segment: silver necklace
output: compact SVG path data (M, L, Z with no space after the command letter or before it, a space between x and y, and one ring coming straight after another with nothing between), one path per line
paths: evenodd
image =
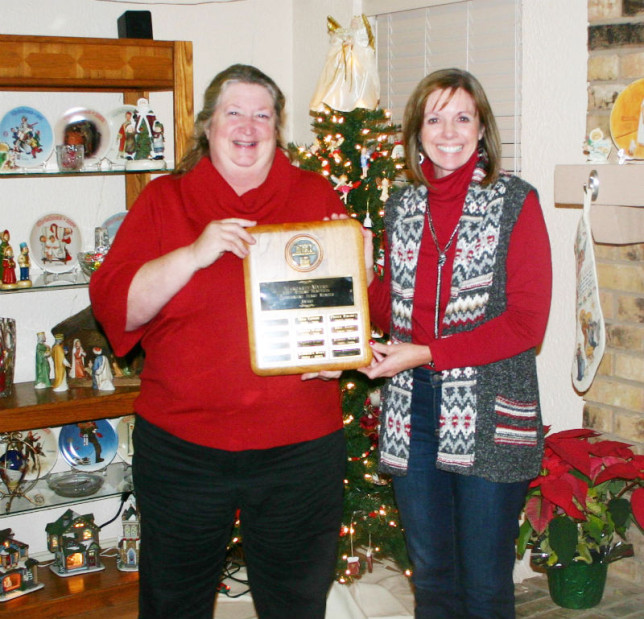
M438 254L437 273L436 301L435 306L434 331L435 339L438 339L439 315L440 296L442 280L442 271L447 259L446 255L455 237L460 225L460 218L451 234L447 243L443 249L440 248L428 205L426 212L429 227L432 238Z

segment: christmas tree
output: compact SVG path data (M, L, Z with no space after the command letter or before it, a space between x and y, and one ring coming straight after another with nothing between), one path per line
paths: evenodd
M401 145L394 143L401 128L392 123L389 113L380 108L373 110L358 108L348 112L334 110L325 105L321 112L312 111L312 128L316 137L314 143L307 147L300 147L289 143L289 150L292 158L301 168L319 172L329 179L345 204L350 215L356 218L374 233L374 251L379 259L383 227L384 204L393 189L395 179L400 175L404 165L404 153Z
M344 421L348 452L343 521L340 533L340 547L336 572L339 582L348 582L371 567L373 559L390 558L405 570L409 565L390 480L377 473L377 450L381 382L371 381L359 372L345 372L341 379ZM404 152L396 141L400 128L392 123L388 113L380 108L373 109L357 108L345 113L325 106L321 112L312 111L315 140L311 146L304 147L288 144L291 157L300 167L318 172L328 178L346 205L349 214L373 231L376 264L382 267L382 241L384 206L404 168Z

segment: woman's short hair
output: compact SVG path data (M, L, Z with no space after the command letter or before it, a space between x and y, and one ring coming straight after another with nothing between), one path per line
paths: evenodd
M434 92L440 90L451 91L445 103L449 101L456 90L461 89L469 94L473 99L480 122L484 130L480 143L487 155L487 172L482 182L485 186L497 180L501 167L501 141L496 121L486 94L479 81L469 72L455 68L436 70L428 75L419 83L407 102L403 123L403 138L408 168L414 181L418 183L428 185L421 168L420 157L422 150L420 135L423 124L427 99Z
M203 108L196 117L191 148L175 168L174 173L181 174L187 172L196 166L200 159L209 153L209 146L208 133L214 113L223 93L230 84L237 83L254 84L262 86L270 93L274 104L277 146L282 147L281 131L284 119L285 97L280 89L272 79L254 66L235 63L215 76L205 91Z

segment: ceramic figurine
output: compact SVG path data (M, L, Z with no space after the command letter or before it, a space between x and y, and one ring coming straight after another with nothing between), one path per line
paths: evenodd
M88 374L85 368L86 353L79 338L74 338L72 346L72 350L70 356L70 363L69 378L84 378L88 376Z
M14 259L13 249L8 243L4 248L2 259L2 281L1 288L4 290L9 290L17 288L17 282L15 269L16 263Z
M588 161L597 161L599 162L608 160L612 147L612 142L610 138L604 137L603 131L599 128L595 128L589 133L585 147L585 151Z
M65 577L80 573L86 573L104 570L105 566L101 562L101 549L99 543L99 535L100 529L94 522L94 514L79 515L69 508L59 519L46 525L46 529L48 550L54 554L54 561L50 566L51 571L58 576Z
M18 287L31 287L32 283L30 279L30 268L31 264L28 245L25 241L20 244L20 253L18 257L19 275Z
M140 516L132 495L129 500L130 504L124 510L122 515L123 535L117 543L118 552L117 563L117 568L121 571L138 571L139 564L140 544L141 533L140 532Z
M0 283L2 280L4 268L4 253L5 249L9 246L10 236L9 231L5 229L2 234L0 241Z
M51 387L50 372L50 366L49 359L51 355L51 349L46 343L46 337L44 332L39 332L37 335L36 358L35 363L35 382L34 389L41 389Z
M164 132L163 125L158 121L154 112L150 107L147 99L139 98L132 120L134 128L134 152L127 155L126 168L132 170L143 169L165 169L165 162L163 158L164 144Z
M51 351L51 355L54 366L54 380L52 384L53 390L57 392L67 391L68 389L66 368L70 367L70 364L65 357L65 353L63 344L64 334L55 334L55 343Z
M135 124L134 124L132 112L128 110L125 113L125 119L118 131L118 156L124 159L133 159L135 151Z
M102 348L96 347L92 349L95 356L93 364L93 387L98 390L103 391L113 391L115 388L112 382L113 376L107 356L103 354Z
M153 122L152 133L153 159L157 160L161 160L164 158L165 142L164 129L163 125L160 121L156 120Z
M11 528L0 531L0 581L2 585L0 589L0 602L4 602L36 591L43 588L44 584L38 582L38 561L30 558L28 553L29 545L14 539L14 535Z

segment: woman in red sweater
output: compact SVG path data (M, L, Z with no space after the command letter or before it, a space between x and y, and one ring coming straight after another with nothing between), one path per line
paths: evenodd
M319 220L346 212L326 179L292 166L279 147L284 98L274 81L253 67L235 64L215 77L205 93L204 108L196 119L194 147L179 165L175 173L150 182L127 215L101 268L91 277L90 292L94 313L105 329L116 354L123 355L140 341L145 353L134 438L134 486L143 521L140 566L140 618L210 618L235 515L239 510L249 581L258 616L263 619L323 619L325 612L325 597L333 577L341 512L345 455L339 389L332 373L261 377L251 372L242 262L254 240L247 228L254 225Z
M416 619L511 619L515 617L512 575L519 516L529 481L539 473L543 440L535 355L545 331L550 304L551 272L549 241L536 191L527 182L500 170L500 136L487 98L479 82L466 71L447 69L430 74L420 82L406 106L403 141L414 184L390 197L385 209L385 227L388 247L384 281L374 280L369 289L372 320L392 336L389 345L373 343L374 361L364 372L371 377L388 377L384 392L380 442L380 467L394 476L395 493L414 570Z

